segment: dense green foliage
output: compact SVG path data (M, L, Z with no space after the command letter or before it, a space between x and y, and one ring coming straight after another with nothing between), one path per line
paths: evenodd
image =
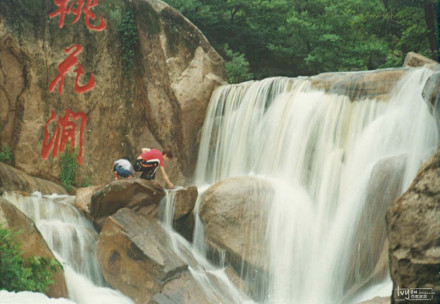
M78 165L76 158L78 154L77 150L73 153L72 153L69 146L67 146L62 154L60 158L60 174L59 179L67 191L70 192L75 179L76 172Z
M62 265L56 260L51 258L37 257L31 257L25 260L20 255L20 249L21 243L17 240L18 233L12 233L9 229L5 229L0 224L0 290L19 291L24 291L47 292L49 285L54 284L53 277L53 273L62 269Z
M178 9L196 25L207 37L215 48L232 64L239 59L240 63L249 61L249 68L244 64L235 67L234 75L240 70L240 74L259 79L271 76L288 76L313 75L321 72L349 70L362 70L401 66L407 52L413 51L435 59L437 55L436 37L437 19L437 0L243 0L165 0L172 6Z
M12 148L9 146L2 146L0 149L0 162L9 163L9 164L12 163L13 159L13 157Z
M226 59L226 70L230 83L239 83L253 78L253 75L249 71L249 63L245 57L244 54L232 51L226 44L224 48Z
M137 43L137 31L133 15L129 10L127 12L124 17L123 17L119 26L119 32L121 36L122 51L123 67L125 76L129 77L134 64L135 50Z

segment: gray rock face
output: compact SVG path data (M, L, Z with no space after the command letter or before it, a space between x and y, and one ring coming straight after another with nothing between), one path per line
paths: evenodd
M431 288L436 294L431 303L435 303L439 300L440 284L440 239L440 145L431 159L427 161L419 171L411 186L401 197L396 200L388 210L386 216L389 245L389 251L390 271L394 286L393 290L392 303L399 297L395 293L396 288Z
M90 217L99 230L107 217L112 215L122 208L128 208L146 215L155 215L159 212L158 208L160 201L165 195L164 189L157 183L138 178L132 178L124 180L117 180L110 183L101 188L92 195L90 210Z

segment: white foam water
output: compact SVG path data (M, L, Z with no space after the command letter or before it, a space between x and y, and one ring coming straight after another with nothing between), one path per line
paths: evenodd
M433 73L430 69L420 68L407 72L393 89L387 102L369 99L353 102L346 96L326 93L312 88L308 79L275 78L218 88L212 96L203 130L195 178L199 184L211 184L230 177L258 174L274 181L275 196L270 203L270 216L266 237L268 241L270 283L256 287L263 291L263 302L278 304L349 303L364 290L389 279L386 267L380 267L386 242L384 223L384 211L392 201L388 194L392 190L398 195L407 189L421 164L432 154L439 142L439 122L431 107L423 100L421 92L427 79ZM380 187L375 180L379 176L393 187Z
M98 235L91 223L85 218L80 213L73 205L75 197L66 195L46 195L36 192L29 196L24 196L14 192L4 192L2 197L14 205L34 222L51 250L59 261L63 264L65 278L70 301L63 299L51 299L40 293L22 292L17 293L9 292L2 295L1 302L22 303L42 304L62 304L66 303L89 304L134 304L131 300L118 291L109 288L102 275L95 254Z

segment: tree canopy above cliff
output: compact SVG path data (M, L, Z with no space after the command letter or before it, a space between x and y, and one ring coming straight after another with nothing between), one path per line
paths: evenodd
M243 54L250 64L250 70L257 79L272 76L286 76L313 75L321 72L351 70L362 70L401 66L406 53L410 51L417 52L433 59L437 59L437 0L258 0L164 0L172 6L178 9L196 25L200 28L217 50L228 60L232 60L231 53L237 57ZM250 74L242 73L246 79Z

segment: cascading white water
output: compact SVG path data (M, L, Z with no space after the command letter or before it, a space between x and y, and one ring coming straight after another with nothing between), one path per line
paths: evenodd
M213 303L244 304L256 304L247 295L231 282L230 278L227 274L224 265L217 266L210 263L204 255L204 252L189 242L173 230L173 221L175 202L175 196L176 192L167 190L165 196L161 202L162 216L161 220L164 227L170 237L172 248L182 260L186 263L191 274L194 279L203 290L208 299Z
M38 191L29 196L23 196L14 192L4 192L2 197L13 204L34 222L51 250L59 261L63 264L66 283L70 299L78 304L134 304L131 300L117 291L108 288L102 275L95 254L98 235L91 223L81 215L79 211L73 206L74 196L62 195L42 195ZM9 296L16 301L32 303L28 299L36 297L31 293L23 293L20 297L15 295L3 295L6 304ZM32 302L33 304L54 303L57 301L40 296L41 302Z
M271 203L268 235L270 283L264 292L266 303L282 304L345 303L368 287L387 279L387 275L377 270L384 243L384 211L390 202L385 199L389 189L380 189L375 180L379 172L398 194L406 190L421 164L432 154L439 141L439 122L420 94L427 79L434 72L421 68L406 73L394 88L389 101L364 100L352 102L345 96L326 93L312 89L307 79L274 78L218 88L212 96L203 130L195 178L199 185L212 184L228 177L257 174L274 180L275 196ZM381 219L372 227L372 219Z

